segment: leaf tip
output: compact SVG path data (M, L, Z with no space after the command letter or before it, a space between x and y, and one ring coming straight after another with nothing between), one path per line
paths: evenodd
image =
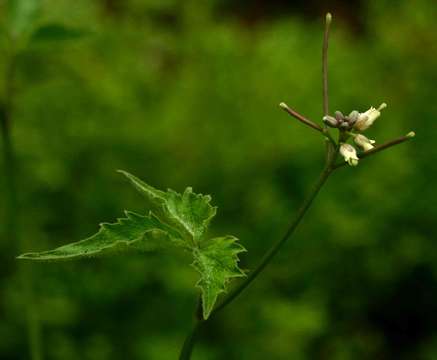
M213 310L215 301L213 303L207 304L206 303L206 296L205 298L202 294L202 316L204 320L207 320L210 316Z
M120 169L117 169L116 172L121 174L125 176L129 176L130 174L124 170Z
M24 253L18 256L16 256L16 259L21 260L36 260L40 259L40 254L38 253L32 252L28 252L30 253Z

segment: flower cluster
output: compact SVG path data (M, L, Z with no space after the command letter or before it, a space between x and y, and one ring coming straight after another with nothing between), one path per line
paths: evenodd
M375 141L368 138L361 133L370 127L381 114L381 110L388 106L384 103L379 106L378 109L372 107L364 113L361 113L355 110L345 117L340 111L336 111L334 117L328 115L323 118L324 123L330 127L338 129L347 136L342 136L343 140L340 144L339 152L350 166L356 166L359 160L356 149L351 145L346 142L349 137L352 137L356 145L357 145L364 151L370 151L374 146Z

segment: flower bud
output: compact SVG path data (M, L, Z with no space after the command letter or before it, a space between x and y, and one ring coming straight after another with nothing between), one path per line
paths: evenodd
M359 159L356 152L355 148L349 144L345 143L342 143L340 147L340 153L344 158L347 163L351 166L356 166L358 163Z
M342 112L340 111L335 111L335 117L338 121L342 121L344 118L344 116Z
M364 113L360 113L356 122L355 123L354 128L360 131L363 131L370 127L374 122L381 114L381 110L388 106L384 103L377 109L373 107L372 107Z
M328 115L323 117L323 122L329 126L332 127L336 127L338 126L338 122L337 119L331 116Z
M360 114L359 113L358 111L354 110L348 115L347 120L348 122L351 126L355 124L358 119Z
M368 139L367 137L361 134L358 134L354 136L354 142L359 146L365 151L368 151L375 147L373 145L375 142L375 140Z

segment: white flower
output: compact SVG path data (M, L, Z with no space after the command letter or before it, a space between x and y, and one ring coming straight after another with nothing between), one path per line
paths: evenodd
M378 109L372 107L364 113L360 113L356 122L354 126L354 128L360 131L363 131L370 127L374 122L381 114L381 110L388 106L384 103L380 105Z
M370 149L374 148L373 144L375 143L375 140L368 139L367 137L361 134L358 134L354 136L354 142L359 146L365 151L372 150Z
M344 158L347 163L351 166L356 166L358 163L359 159L356 152L355 148L349 144L345 143L342 143L340 147L340 153Z

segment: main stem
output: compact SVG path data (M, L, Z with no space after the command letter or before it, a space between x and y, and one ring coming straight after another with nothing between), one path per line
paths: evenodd
M16 63L16 57L14 49L11 48L11 52L5 75L5 84L4 97L0 115L0 120L1 134L3 146L3 159L6 196L5 238L12 243L19 247L20 251L26 247L18 233L18 222L20 210L19 208L17 186L17 168L16 155L14 150L11 132L13 113L14 89L14 82ZM32 269L30 269L29 264L21 264L19 270L23 293L23 298L26 305L26 314L27 332L29 344L29 355L31 360L42 360L39 322L34 301L34 294L32 280Z
M179 360L190 360L193 350L196 338L201 326L205 321L206 320L202 320L196 319L192 329L186 338L184 342L183 347L181 351L179 356Z
M276 242L264 256L258 265L237 287L230 291L223 301L211 312L210 318L229 304L244 290L248 287L265 268L279 251L294 232L323 186L333 170L334 157L328 159L327 163L318 180L300 207L283 237ZM206 321L197 319L192 330L185 340L182 350L180 354L179 360L190 360L195 340L200 327Z
M211 316L212 316L230 303L258 276L271 261L273 258L280 250L294 232L308 210L324 184L332 172L332 164L329 162L322 172L318 180L298 210L288 229L282 238L274 244L264 256L258 265L239 286L233 289L219 305L212 311Z
M245 289L246 289L265 268L279 251L294 232L332 172L334 171L335 163L338 153L338 149L335 143L330 136L326 124L321 132L324 132L328 138L326 150L326 165L318 180L302 204L291 223L288 229L282 238L274 244L264 256L254 271L251 272L240 285L233 289L217 307L210 313L210 318L229 304ZM330 13L326 13L322 54L323 104L323 111L324 115L328 115L329 111L328 84L328 51L329 33L332 17ZM194 325L191 331L185 340L178 360L190 360L196 338L200 328L206 321L197 316ZM319 127L301 116L297 113L288 108L287 104L281 103L281 107L298 119L316 130L320 131Z

